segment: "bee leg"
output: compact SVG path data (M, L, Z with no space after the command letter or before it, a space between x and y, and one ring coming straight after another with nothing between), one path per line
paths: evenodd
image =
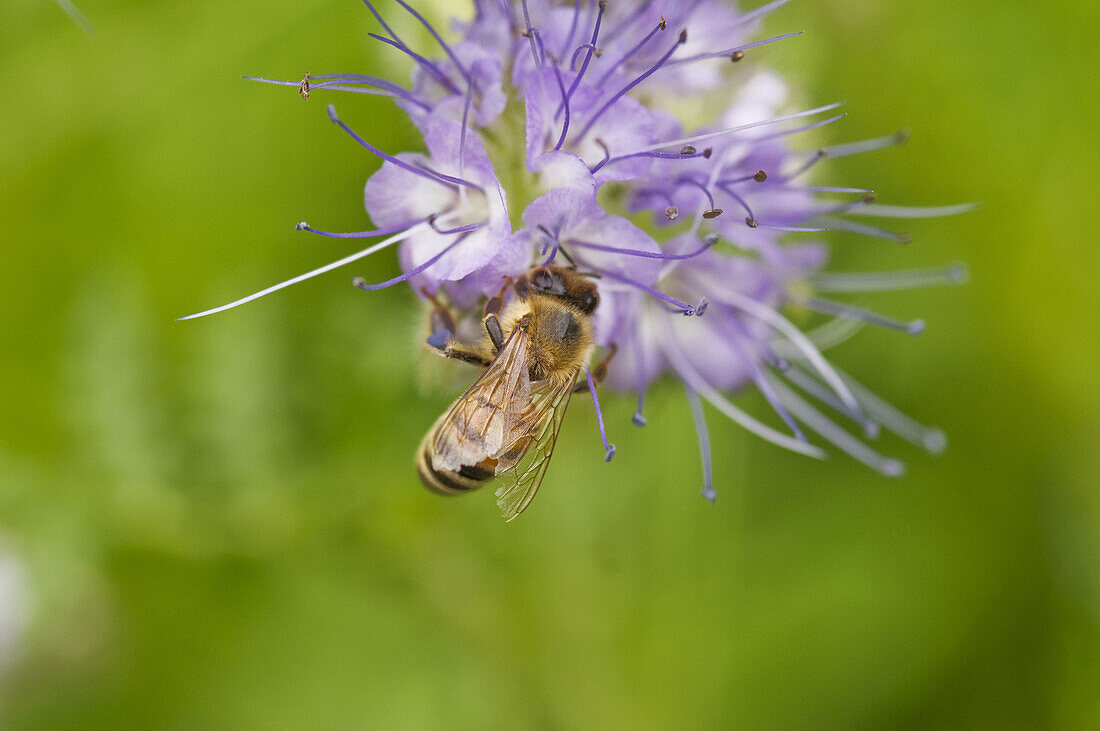
M606 376L608 371L609 366L617 351L617 345L612 343L604 356L591 371L594 383L598 386ZM587 380L574 386L573 392L578 393L588 390Z
M440 333L445 332L453 334L457 331L456 321L451 310L436 297L428 292L425 287L420 290L433 306L430 315L430 326L433 339ZM439 348L439 345L433 346Z
M504 344L504 338L502 328L496 314L487 314L483 321L484 326L492 344L495 352L499 352Z
M455 346L452 342L448 342L441 347L437 348L441 355L483 367L487 367L492 363L491 359L486 357L480 353Z

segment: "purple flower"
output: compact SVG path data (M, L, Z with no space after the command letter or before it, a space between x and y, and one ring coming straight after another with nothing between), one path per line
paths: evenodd
M594 316L599 345L619 351L606 381L609 387L638 394L634 423L644 425L644 393L656 380L669 375L683 385L697 425L704 464L704 496L714 499L704 402L763 438L809 456L824 457L812 433L886 475L900 475L903 466L866 445L883 427L932 452L944 448L943 433L909 419L831 364L822 352L868 324L916 335L924 324L891 319L832 296L962 281L962 267L892 273L825 273L828 248L818 237L832 228L901 242L908 238L857 218L938 216L962 212L971 207L908 208L878 205L868 189L816 184L820 161L898 144L898 135L803 152L795 144L801 133L839 121L834 104L796 112L787 109L787 87L774 72L740 63L750 50L798 33L756 40L759 20L787 0L777 0L746 14L719 0L625 1L476 0L473 20L453 24L458 37L446 39L413 6L396 1L429 31L435 46L412 48L367 1L382 30L372 36L415 64L410 87L360 74L328 74L297 81L262 81L298 87L301 93L336 90L392 96L423 135L426 152L383 153L342 123L330 106L330 118L361 146L384 161L366 184L365 205L374 229L338 234L299 224L299 229L337 238L379 237L381 241L341 260L198 316L226 309L397 244L403 273L383 283L357 285L370 290L406 281L420 294L445 297L463 315L474 316L484 299L535 264L568 261L597 276L601 303ZM735 405L729 395L749 385L761 391L774 414L754 417ZM820 315L821 324L804 333L787 314Z

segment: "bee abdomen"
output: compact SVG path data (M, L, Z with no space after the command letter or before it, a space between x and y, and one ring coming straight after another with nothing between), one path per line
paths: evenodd
M477 489L491 480L495 475L493 468L485 464L473 465L464 465L457 471L436 469L432 464L431 456L425 450L421 450L418 455L417 465L419 477L426 488L438 494L451 496L463 494Z

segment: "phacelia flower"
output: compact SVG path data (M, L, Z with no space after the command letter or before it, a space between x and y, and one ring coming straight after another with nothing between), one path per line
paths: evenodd
M421 298L441 298L475 321L483 302L535 265L566 261L597 277L600 304L594 316L598 345L618 352L605 382L611 388L636 394L635 424L642 425L646 388L667 375L682 383L697 426L704 466L704 496L714 499L703 401L766 440L809 456L824 457L811 433L887 476L901 474L903 465L867 446L883 427L933 453L945 447L943 434L908 418L831 364L822 353L867 323L916 335L924 323L894 320L833 296L962 281L963 267L887 273L828 273L824 231L839 230L900 242L906 237L858 220L867 217L921 217L959 213L970 207L907 208L877 204L871 190L814 183L823 160L898 144L900 135L805 151L798 147L799 134L841 120L835 103L795 112L787 109L787 86L775 73L741 61L756 48L797 34L758 38L760 19L787 1L777 0L743 14L728 0L474 0L474 16L442 33L405 0L395 2L430 34L433 46L414 48L398 35L371 1L365 4L381 27L373 37L414 63L410 86L360 74L322 74L295 81L256 80L296 87L303 98L321 90L390 95L424 137L424 151L389 154L362 138L328 107L329 118L383 165L366 182L364 201L373 229L339 234L300 223L297 228L324 236L382 239L359 252L235 302L191 317L218 312L397 244L403 274L382 283L355 282L368 291L406 281ZM751 416L733 403L730 395L749 385L760 390L775 414L766 420ZM803 333L790 313L827 315L825 323Z

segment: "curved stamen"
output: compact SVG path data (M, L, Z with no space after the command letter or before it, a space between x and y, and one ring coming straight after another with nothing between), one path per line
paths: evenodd
M569 99L566 91L564 85L560 70L556 62L552 62L552 68L562 99L561 105L564 111L564 118L561 132L554 148L555 151L560 150L566 138L568 132L570 121L570 114Z
M797 36L802 35L804 31L799 31L780 35L715 52L710 52L680 59L669 62L668 66L680 65L695 62L706 59L722 57L732 58L737 56L736 60L740 60L744 55L744 51L757 47Z
M371 231L355 232L332 232L315 229L306 222L302 221L295 225L296 231L306 231L315 234L327 237L340 238L366 238L387 235L402 231L419 222L407 222L400 225Z
M860 210L854 215L895 218L917 218L951 216L972 211L978 207L979 203L965 203L953 205L925 207L886 205L867 205Z
M599 58L602 54L602 50L590 43L584 43L575 48L571 58L569 67L571 71L575 71L576 63L580 53L585 50L589 50Z
M712 474L712 464L710 448L710 442L703 409L698 393L685 382L684 385L698 438L703 470L704 485L701 492L708 501L713 502L716 498L716 493L713 487Z
M903 130L891 135L855 142L836 145L825 148L823 152L832 158L838 158L902 144L907 141L909 134Z
M610 271L590 267L606 277L634 287L673 307L675 312L688 316L696 315L701 316L705 312L707 305L706 297L702 298L696 306L686 304L649 286Z
M740 195L733 191L731 186L727 184L719 184L717 187L722 191L729 195L744 209L747 214L749 219L756 223L755 216L749 205ZM756 228L757 226L750 225L750 227Z
M946 447L946 436L940 428L921 424L882 399L846 373L837 371L856 395L868 414L884 427L903 439L934 454L940 454Z
M426 219L434 232L444 235L471 232L480 228L487 224L487 221L482 221L477 223L465 225L450 229L445 230L438 228L436 224L438 217L434 215Z
M860 409L857 401L833 368L804 334L792 323L780 314L763 303L741 294L730 287L722 291L722 298L725 302L767 324L782 334L809 360L847 406L854 412L859 413Z
M408 55L419 65L424 68L430 73L451 93L455 94L459 93L458 87L443 70L430 60L416 53L402 43L374 33L368 33L367 36L391 46Z
M598 11L594 25L593 32L581 68L566 94L566 100L569 100L575 92L586 72L593 54L597 49L596 45L599 35L600 28L607 6L607 0L599 0L598 7ZM555 113L555 119L562 111L563 107L559 106Z
M702 151L695 151L689 145L682 149L691 149L693 152L687 153L682 151L678 153L662 152L639 152L602 160L590 169L593 174L597 172L605 165L629 159L641 157L648 157L656 159L671 159L678 160L700 158L710 158L712 154L712 148L707 148Z
M565 39L559 52L563 57L572 43L575 32L579 21L581 0L574 0L574 10L569 31Z
M830 229L848 232L896 242L903 244L908 243L911 239L910 235L891 231L881 228L839 218L822 218L822 222L827 224Z
M810 281L815 290L821 292L861 292L903 290L940 285L959 284L966 281L968 274L966 266L962 264L955 264L940 268L890 272L827 272L814 275Z
M843 405L829 389L800 368L788 365L788 367L783 373L787 380L797 386L804 392L848 418L860 426L867 438L872 439L877 439L880 433L880 425L868 417L861 414L854 414Z
M590 370L586 367L585 371L588 387L593 403L600 435L605 451L605 461L609 463L617 451L614 445L609 443L606 434L603 417L596 390L596 385Z
M369 291L374 291L385 288L412 278L437 262L446 254L467 238L468 233L463 233L454 241L445 247L437 254L422 264L392 279L376 284L368 284L362 278L358 278L353 279L353 285L361 289Z
M614 72L618 68L645 45L658 33L665 30L667 25L663 16L657 25L640 41L613 64L612 63L608 69L595 84L597 88L601 87Z
M659 345L666 355L679 378L696 391L705 399L726 416L744 428L764 439L777 445L802 454L824 460L826 454L820 448L782 433L764 424L737 407L709 384L691 365L679 351L680 345L673 328L668 328L668 337L659 341Z
M587 133L601 116L620 98L645 80L660 68L687 39L687 30L681 30L679 37L669 50L655 63L648 69L626 85L615 94L595 112L575 139L575 143L582 141Z
M840 106L841 102L837 102L819 107L773 118L735 126L715 131L654 144L637 151L642 152L659 150L670 147L681 147L685 145L691 145L708 140L733 134L758 127L769 125L813 115L834 109Z
M646 258L668 260L682 260L694 257L705 251L719 241L719 237L715 235L709 235L704 238L702 246L691 252L684 254L670 254L662 252L654 252L616 247L571 239L570 242L571 246L575 246L631 256Z
M789 410L807 426L854 458L884 475L894 477L904 474L904 465L898 460L884 457L842 429L799 397L776 378L770 377L773 387Z
M766 379L756 359L750 354L742 340L752 341L752 337L739 316L735 314L731 319L733 326L730 335L730 340L739 357L746 366L753 381L761 393L799 441L809 442L798 425L783 406L780 400Z
M409 172L447 187L452 187L461 184L457 179L446 180L441 174L418 167L396 157L383 152L366 142L338 118L334 105L328 105L328 113L331 121L339 126L363 147L384 160L388 161Z
M471 79L470 75L448 44L442 38L430 23L413 8L407 4L404 0L395 0L400 5L425 27L451 60L455 67L465 80L470 83Z
M256 299L271 293L365 257L426 229L429 225L425 222L413 226L406 230L372 246L332 263L267 288L227 304L180 318L178 320L190 320L227 310Z
M808 297L797 300L797 304L817 312L851 319L914 335L922 333L926 326L925 321L918 319L905 322L869 311L862 308L815 297Z

